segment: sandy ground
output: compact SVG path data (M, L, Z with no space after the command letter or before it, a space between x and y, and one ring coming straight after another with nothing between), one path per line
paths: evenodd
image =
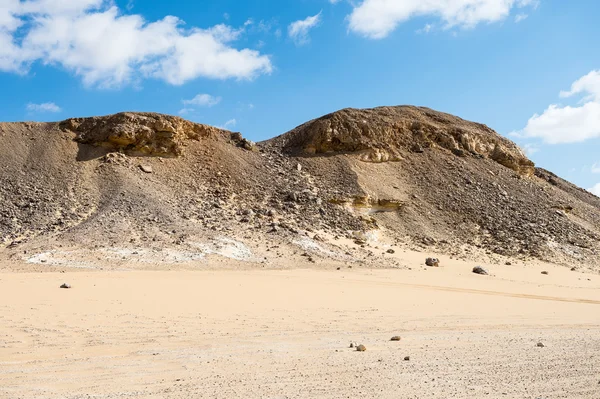
M415 265L414 270L366 270L362 269L255 271L152 271L37 273L0 273L0 398L418 398L600 398L600 277L555 266L494 266L492 276L473 275L468 264L447 262L445 267L436 269ZM366 353L349 349L350 342L366 345ZM71 290L57 288L64 280L73 285ZM394 334L403 336L400 342L389 341Z

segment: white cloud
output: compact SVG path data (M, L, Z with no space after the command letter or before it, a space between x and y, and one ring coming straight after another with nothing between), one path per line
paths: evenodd
M236 126L237 124L237 120L235 119L230 119L221 126L219 126L219 128L227 130Z
M185 115L186 115L195 111L193 108L182 108L182 109L178 111L178 114L182 116Z
M600 163L594 163L591 168L591 172L596 174L600 174Z
M579 94L584 95L584 103L578 106L563 106L555 104L550 105L542 114L536 114L530 118L525 128L515 134L521 137L539 138L550 144L570 143L581 142L591 139L600 137L600 71L593 71L572 84L571 91L564 91L560 93L560 97L569 97Z
M430 32L433 28L434 26L431 24L427 24L422 28L417 30L416 33L421 34L426 34Z
M600 182L593 187L588 189L588 191L600 197Z
M429 0L404 0L400 1L390 0L363 0L360 4L356 5L348 18L350 30L368 38L379 39L386 37L402 23L414 17L435 17L440 19L447 28L459 27L464 28L472 28L481 23L490 23L503 20L509 16L513 8L536 7L539 0L439 0L435 1Z
M181 102L185 105L192 105L206 107L211 107L221 102L222 98L220 97L214 97L208 94L198 94L193 98L189 100L184 100Z
M230 44L243 34L243 29L237 29L224 25L217 25L207 29L184 28L184 22L177 17L167 16L151 23L138 14L125 14L109 0L80 0L76 1L56 0L3 0L0 9L0 71L25 74L34 62L63 67L81 77L87 86L116 87L145 78L161 79L171 84L178 85L200 77L215 79L251 79L261 74L271 73L272 67L270 58L252 49L236 49Z
M589 101L593 101L600 102L600 70L594 70L589 73L576 81L572 85L570 91L561 91L560 96L564 98L573 96L579 94L588 94L583 100Z
M310 41L309 34L310 30L315 27L320 23L321 19L321 11L316 15L307 17L306 19L297 21L290 24L288 28L288 33L289 37L293 40L296 45L302 45L306 44Z
M61 112L61 108L54 103L52 102L46 102L48 103L43 103L39 104L31 103L27 104L26 109L31 112L47 112L56 113Z
M582 142L589 139L600 137L600 103L593 102L589 102L579 107L551 105L540 115L536 114L530 118L526 127L519 134L526 137L533 138L539 138L550 144L556 144Z
M518 23L528 18L528 14L520 13L515 16L515 23Z

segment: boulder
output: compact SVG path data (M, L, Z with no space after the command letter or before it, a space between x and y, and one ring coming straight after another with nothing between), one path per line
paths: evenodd
M439 259L435 258L427 258L425 263L427 266L434 267L439 267Z

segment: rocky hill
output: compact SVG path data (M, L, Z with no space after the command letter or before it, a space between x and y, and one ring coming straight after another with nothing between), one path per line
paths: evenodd
M146 113L124 113L103 117L77 118L55 123L0 123L0 228L0 259L33 263L44 269L59 267L129 267L133 264L151 267L156 264L217 265L224 259L271 267L286 267L285 259L316 263L401 267L400 260L385 255L404 248L493 261L540 259L596 270L600 265L600 199L544 170L535 168L515 144L485 126L422 107L385 107L367 110L347 109L316 119L273 139L256 144L235 133L165 115Z

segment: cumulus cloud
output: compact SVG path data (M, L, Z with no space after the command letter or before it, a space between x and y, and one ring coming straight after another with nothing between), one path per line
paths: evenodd
M221 97L215 97L211 95L207 94L198 94L193 98L189 100L184 100L181 102L185 105L191 105L207 107L211 107L220 103L222 99Z
M85 84L90 86L117 87L145 78L157 78L176 86L200 77L215 79L251 79L259 75L272 72L272 65L269 57L251 49L237 49L231 44L243 34L243 28L237 29L222 24L205 29L193 27L184 29L184 22L175 16L167 16L157 21L146 21L141 15L125 14L109 0L3 0L0 9L0 71L26 74L34 62L62 67L80 76Z
M435 1L413 0L394 1L390 0L364 0L355 6L348 18L350 30L368 38L379 39L386 37L402 23L414 17L432 17L439 18L447 28L459 27L464 28L472 28L481 23L490 23L503 20L508 17L513 9L521 9L525 7L536 7L539 0L439 0Z
M600 197L600 182L593 187L588 189L588 191Z
M293 40L296 45L302 45L306 44L310 41L309 34L310 30L317 26L321 21L321 11L316 15L307 17L306 19L297 21L290 24L288 28L288 33L289 37Z
M600 70L594 70L589 73L576 81L571 85L571 90L567 91L561 91L560 96L564 98L571 97L578 94L586 94L585 101L593 101L600 102Z
M596 174L600 174L600 163L594 163L591 168L591 172Z
M560 96L564 98L576 95L583 95L583 102L577 106L564 106L552 104L541 114L535 114L529 120L525 128L520 131L516 132L518 136L542 139L545 143L554 144L582 142L591 139L600 137L600 71L593 71L574 82L570 91L561 91Z
M31 103L27 104L26 109L31 112L46 112L57 113L61 111L61 109L59 106L52 102L46 102L48 103L43 103L39 104Z

